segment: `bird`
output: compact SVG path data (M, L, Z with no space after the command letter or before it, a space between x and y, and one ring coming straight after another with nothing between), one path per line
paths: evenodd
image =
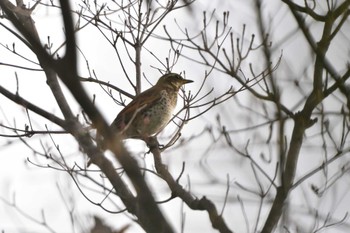
M160 77L156 84L152 87L142 92L138 95L128 104L120 112L111 124L111 127L119 133L122 139L126 139L130 138L135 139L143 139L157 134L162 131L169 122L171 120L173 112L177 104L177 98L180 88L185 84L193 82L192 80L185 79L180 75L176 73L167 73Z
M133 139L139 139L144 140L147 144L147 140L152 136L157 134L162 131L172 118L172 114L177 104L177 98L180 88L185 84L193 82L192 80L184 79L181 75L174 73L167 73L159 78L156 84L138 95L128 104L121 110L110 126L111 130L120 137L121 140L132 138ZM96 137L96 142L98 147L103 151L107 150L107 145L97 130ZM88 159L87 166L88 168L92 163L92 159Z

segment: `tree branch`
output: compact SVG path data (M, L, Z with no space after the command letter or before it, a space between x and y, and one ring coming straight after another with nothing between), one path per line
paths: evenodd
M39 58L40 61L45 61L44 64L53 69L59 76L97 128L97 129L107 141L108 148L113 152L125 170L137 192L137 197L130 200L124 197L125 192L120 196L129 211L137 216L142 227L148 232L167 232L171 233L173 231L156 204L151 192L145 181L143 176L135 159L131 157L124 147L121 141L108 125L100 113L89 99L87 94L78 79L76 63L76 51L75 38L72 18L69 4L67 0L60 0L63 16L63 20L67 37L66 52L65 56L60 60L54 60L40 44L36 37L31 34L29 30L25 27L14 13L9 9L7 0L1 0L0 5L11 21L24 36L31 45L33 50ZM101 153L98 153L98 149L91 140L90 136L74 118L68 117L69 131L76 139L93 162L100 167L103 172L107 172L106 175L112 184L122 185L123 183L108 160ZM115 186L116 190L120 190L120 186ZM125 191L129 189L121 189Z
M154 159L155 167L157 172L161 177L168 185L172 192L172 197L178 197L182 199L187 205L189 207L194 210L203 210L207 212L213 227L222 233L233 233L228 227L225 222L221 214L219 214L213 202L208 199L204 196L200 199L194 198L192 194L184 189L178 182L174 180L174 179L167 169L165 165L162 163L160 150L159 149L159 144L156 137L151 137L146 140Z

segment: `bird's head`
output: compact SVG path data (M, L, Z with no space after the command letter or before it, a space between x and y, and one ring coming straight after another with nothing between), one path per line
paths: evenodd
M178 91L182 85L193 82L192 80L188 80L183 78L183 77L178 74L174 73L170 73L163 75L158 81L156 85L157 86L174 89L174 90Z

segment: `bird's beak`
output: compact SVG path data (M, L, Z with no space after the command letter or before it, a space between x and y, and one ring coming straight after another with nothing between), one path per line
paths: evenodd
M182 80L183 84L192 83L194 81L192 80L184 79Z

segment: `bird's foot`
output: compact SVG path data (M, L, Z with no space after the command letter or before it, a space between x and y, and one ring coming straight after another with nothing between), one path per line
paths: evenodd
M153 150L153 149L157 149L162 150L165 146L163 144L159 144L159 143L156 137L154 136L147 136L149 137L145 137L144 136L143 141L146 143L150 150L149 152Z

